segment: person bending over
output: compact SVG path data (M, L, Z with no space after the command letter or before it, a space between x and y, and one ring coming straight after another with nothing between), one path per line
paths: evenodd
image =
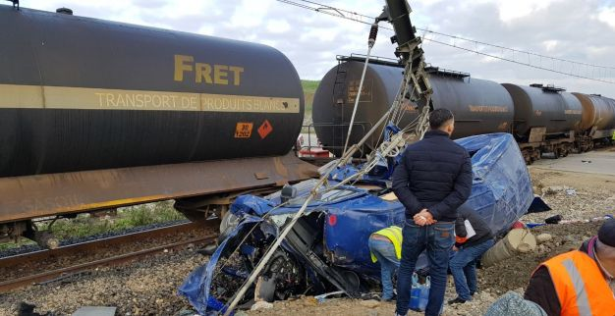
M401 227L397 226L393 226L379 230L372 234L367 242L370 250L372 261L374 263L378 262L381 267L381 281L383 289L381 299L384 301L389 301L395 298L392 279L396 271L400 264L401 255L402 233Z
M477 288L476 264L484 253L494 245L493 233L487 224L479 214L470 209L460 211L455 225L457 246L458 250L456 254L449 263L449 265L454 281L456 290L458 297L448 302L450 304L464 303L471 300Z

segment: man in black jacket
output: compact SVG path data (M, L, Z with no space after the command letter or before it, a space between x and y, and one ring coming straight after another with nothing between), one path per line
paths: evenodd
M464 303L471 300L473 295L477 289L476 265L481 256L490 248L494 245L493 234L488 225L479 214L470 209L460 211L455 225L456 237L458 251L449 263L450 269L453 276L456 290L458 297L453 300L449 301L449 304Z
M471 160L466 150L451 140L450 136L454 129L454 119L452 113L445 109L437 109L432 112L429 119L431 130L426 133L424 139L407 147L400 163L396 168L393 175L393 189L399 200L406 208L406 222L403 229L402 258L398 276L398 295L396 315L406 315L409 304L412 277L419 254L427 249L430 266L431 287L429 297L429 302L425 311L426 315L439 315L443 305L447 279L449 252L455 241L454 223L457 218L457 208L466 201L471 192L472 182Z

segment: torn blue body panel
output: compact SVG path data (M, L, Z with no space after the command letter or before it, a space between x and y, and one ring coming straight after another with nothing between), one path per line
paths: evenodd
M455 141L466 149L472 157L473 179L472 195L459 209L472 209L479 213L489 225L493 233L497 235L504 234L522 216L526 214L534 198L532 183L527 167L517 144L512 135L504 133L497 133L465 137Z
M342 207L328 210L325 216L324 233L324 241L331 263L341 267L365 273L374 272L379 274L379 265L373 264L367 244L369 236L376 231L394 225L403 226L405 219L405 210L402 204L398 202L385 201L378 197L370 196L365 198L348 203Z
M186 297L195 310L202 315L206 315L210 314L214 315L218 312L226 312L225 304L221 302L216 298L210 294L212 283L218 262L224 252L228 251L227 244L231 242L234 238L239 236L246 228L262 221L261 217L245 216L239 224L227 236L219 245L215 252L212 254L208 263L199 267L190 274L178 290L179 295Z
M382 198L382 194L390 191L387 187L388 178L378 178L370 175L367 182L379 184L380 190L372 191L353 186L346 186L327 192L323 189L309 205L296 230L282 244L283 253L279 255L290 265L281 270L297 269L303 276L290 282L291 276L287 275L276 282L278 287L310 289L315 292L327 289L327 278L322 266L323 262L330 268L333 276L351 272L360 276L361 281L378 280L380 266L372 263L368 246L368 238L374 231L393 225L403 226L405 219L404 206L396 200L389 201ZM283 204L280 191L264 198L251 195L239 196L231 207L230 212L242 220L224 239L206 266L196 269L180 289L180 294L187 297L192 305L201 313L223 310L223 299L211 295L212 279L216 277L215 273L232 274L230 280L241 279L258 260L290 217L298 212L317 180L310 180L294 185L298 196ZM525 162L512 136L508 134L491 134L468 137L456 141L471 153L474 176L472 194L462 208L471 208L483 216L495 234L504 232L521 216L526 213L533 199L532 186ZM215 270L218 264L236 250L241 254L245 271ZM349 166L337 169L330 181L340 181L349 174L356 172L356 167ZM238 247L240 242L257 223L259 237L248 239L249 246ZM272 268L268 268L273 277L281 273L274 263ZM333 282L336 288L344 290L340 282ZM421 269L426 263L421 263L416 266ZM318 262L312 262L310 258L316 258ZM304 288L297 285L304 282Z
M503 133L494 133L467 137L455 140L460 145L464 147L471 155L473 172L473 184L471 196L459 209L473 209L486 220L495 235L504 234L522 215L526 214L534 198L531 179L524 160L516 142L511 134ZM343 166L331 173L331 178L338 181L342 181L344 177L357 173L359 167L351 166ZM375 184L386 185L388 178L380 178L369 174L362 177L365 182Z

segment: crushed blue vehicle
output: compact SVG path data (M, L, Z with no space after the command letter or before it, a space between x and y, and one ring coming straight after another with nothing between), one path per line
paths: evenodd
M341 290L351 297L357 297L379 286L379 266L371 262L367 241L371 233L394 224L402 225L405 219L403 205L393 197L388 177L392 170L381 170L376 174L365 175L362 182L370 185L341 186L328 192L322 187L318 196L309 205L305 214L296 224L261 274L259 282L268 283L273 290L273 299L285 299L293 295L322 293ZM241 286L287 222L301 207L318 180L307 180L265 197L246 195L238 197L231 207L229 215L237 223L228 227L221 237L221 242L207 264L195 270L180 288L179 293L187 298L196 310L203 315L225 312L226 305ZM474 175L472 194L462 208L472 208L485 219L495 234L503 234L527 211L534 198L530 176L517 144L510 134L498 133L473 136L457 140L471 154ZM355 172L357 166L344 166L330 174L329 186L334 185L346 176ZM253 285L241 303L248 307L253 303L255 287Z

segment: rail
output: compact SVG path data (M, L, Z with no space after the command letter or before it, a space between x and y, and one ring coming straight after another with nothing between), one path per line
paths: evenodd
M46 265L46 260L52 259L62 261L66 257L75 256L81 258L96 254L110 249L121 250L123 246L130 244L138 244L147 241L169 239L165 237L193 232L199 234L206 230L217 229L218 221L209 221L181 224L139 232L74 244L51 250L43 250L4 258L0 259L0 269L6 270L11 269L18 269L32 273L27 275L9 279L0 283L0 294L16 289L34 284L52 281L59 279L98 267L116 265L133 261L137 259L149 256L172 249L177 249L191 244L196 245L204 245L214 243L218 233L206 233L206 234L177 241L112 255L104 258L97 258L81 263L40 271L33 271L40 269L24 268L29 266Z

